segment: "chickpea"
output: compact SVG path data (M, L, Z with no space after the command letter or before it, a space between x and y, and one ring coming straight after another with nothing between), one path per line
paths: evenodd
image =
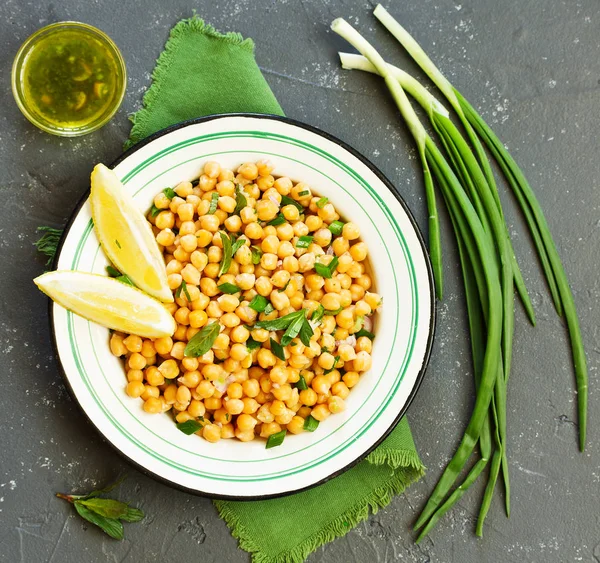
M221 437L221 429L215 424L206 424L202 429L202 434L203 438L210 442L215 443L219 441Z
M262 199L256 203L256 212L259 220L264 221L270 221L275 218L280 208L273 201L267 200Z
M264 253L261 258L260 265L266 270L271 271L276 269L278 261L278 255L271 253Z
M162 412L162 401L157 397L153 397L151 396L146 399L143 406L144 411L151 414L156 414Z
M263 422L261 427L261 431L260 436L264 438L268 438L269 436L277 433L281 431L281 427L278 423L274 422Z
M134 335L130 335L122 341L124 345L128 351L133 353L137 353L141 352L142 348L142 339L138 336Z
M369 353L364 351L361 351L356 354L356 358L353 363L355 371L367 371L371 368L372 364L372 359Z
M311 386L315 393L322 394L328 393L331 386L329 381L326 376L316 376L312 381ZM331 363L333 366L333 356ZM331 368L326 368L329 369Z
M155 220L155 224L157 228L161 230L168 229L172 229L175 224L175 217L173 212L169 211L162 211L156 216Z
M330 230L326 228L321 228L314 233L313 243L318 245L322 247L328 246L331 242L332 234Z
M251 398L255 398L258 394L260 390L260 385L256 379L248 379L242 383L243 392L247 397Z
M325 309L329 311L333 311L338 310L341 306L340 295L337 293L327 293L322 297L321 303Z
M110 342L111 353L116 356L122 356L126 354L128 350L123 341L123 337L116 334L118 333L113 333L111 337Z
M312 409L311 414L312 417L319 421L323 421L330 416L331 412L326 404L318 404Z
M126 391L127 395L133 398L138 398L144 393L145 389L145 385L140 381L130 381L126 387Z

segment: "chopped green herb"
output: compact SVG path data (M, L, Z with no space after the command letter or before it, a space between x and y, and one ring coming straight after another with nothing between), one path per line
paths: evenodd
M369 338L370 340L374 340L375 336L373 333L363 328L362 329L355 333L354 335L356 338L365 337Z
M310 340L314 333L312 328L308 321L305 318L301 327L298 335L303 344L308 347L310 346Z
M220 332L220 325L218 322L214 322L202 328L199 332L195 334L185 347L184 355L190 357L198 357L203 355L210 350Z
M218 203L219 196L218 192L213 192L211 196L211 200L208 212L208 214L213 214L216 212Z
M318 262L315 263L315 269L316 273L324 278L331 278L333 273L338 265L339 260L337 256L335 256L328 265L322 264Z
M251 246L252 258L252 263L257 266L260 262L263 253L261 249L255 246Z
M118 248L120 249L122 248L120 242L116 239L115 238L115 242Z
M248 350L251 351L261 347L261 342L259 342L255 340L251 337L249 337L245 344Z
M242 209L247 206L247 199L244 194L240 185L237 185L235 190L236 200L236 206L233 212L234 215L239 215Z
M299 319L305 318L305 312L302 308L302 310L291 313L282 317L270 320L266 320L260 321L255 324L255 328L262 328L271 331L284 330L286 329Z
M180 431L187 435L191 435L198 431L198 430L202 429L203 425L199 422L195 420L191 419L181 423L177 423L176 426Z
M304 424L303 429L309 432L314 432L317 428L319 425L319 421L315 419L312 415L309 415L305 420Z
M279 343L272 338L270 338L271 351L272 351L275 356L283 361L287 360L286 359L284 349L284 347Z
M288 205L292 205L295 206L302 214L305 210L303 205L288 196L284 195L283 195L281 199L281 207Z
M244 237L240 237L233 243L232 248L232 256L234 256L239 249L245 244L246 240Z
M332 367L331 368L324 371L324 375L326 375L336 369L336 366L339 360L340 360L340 356L338 355L334 357L334 362Z
M283 287L278 289L278 292L285 292L285 291L290 284L291 278Z
M100 495L108 492L121 483L123 479L121 479L114 484L103 489L97 490L85 495L73 495L57 493L56 496L73 504L78 514L84 519L100 528L111 537L119 540L123 539L124 531L122 522L138 522L144 518L144 513L139 509L128 505L127 503L112 499L104 498L99 498Z
M250 308L259 313L264 311L269 303L269 301L264 296L257 294L252 300L249 304Z
M192 301L189 293L187 287L185 280L184 281L183 279L181 284L176 291L175 295L176 299L181 297L182 290L183 291L188 302Z
M225 232L219 231L219 234L222 242L223 248L223 256L218 274L219 277L228 271L231 265L232 257L232 242L230 238Z
M294 341L293 340L290 344L291 347L295 347L297 344L298 343Z
M328 202L329 201L328 198L324 197L322 197L317 201L316 205L319 209L323 209L324 207Z
M107 265L106 268L106 270L109 276L114 278L119 277L122 275L118 270L111 265Z
M241 290L238 286L230 283L224 283L217 286L219 290L223 293L228 294L234 294L242 291Z
M308 388L306 381L304 377L305 376L300 375L299 378L298 382L296 382L295 387L300 390L307 390Z
M168 187L164 189L163 192L166 196L169 199L173 199L177 195L175 191L172 188Z
M308 248L309 246L313 241L314 236L301 236L296 243L296 247L299 248Z
M230 419L230 417L231 417L229 413L226 413L225 418L228 423Z
M364 317L363 315L359 315L356 319L352 329L352 333L356 333L357 332L362 328L364 321Z
M311 194L309 190L304 190L298 193L299 198L300 197L303 197Z
M150 210L150 215L152 218L156 218L158 214L165 210L163 210L157 207L153 204Z
M333 235L338 236L342 233L342 228L343 230L344 223L338 220L335 220L337 221L333 221L329 226L329 229Z
M286 429L279 432L274 434L273 434L268 437L266 445L266 449L268 449L279 446L283 443L286 433Z
M265 315L269 315L275 310L272 304L269 302L263 311Z
M321 321L324 315L325 310L322 304L319 304L317 308L313 312L311 318L312 321L315 322Z
M115 278L115 279L120 282L130 286L135 287L135 285L130 278L126 275L121 275Z
M324 310L324 313L325 315L334 316L338 315L343 309L343 307L339 307L338 309L334 310Z
M286 219L282 213L279 213L275 218L267 223L267 225L272 226L278 226L283 224L286 223Z

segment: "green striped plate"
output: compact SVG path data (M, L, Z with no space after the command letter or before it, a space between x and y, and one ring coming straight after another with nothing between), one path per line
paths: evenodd
M123 155L113 168L144 211L150 207L154 195L164 187L198 176L206 160L216 160L226 167L236 167L243 161L267 158L275 164L274 175L286 175L309 184L319 195L328 197L345 217L357 223L370 250L377 291L383 295L386 303L376 317L373 367L347 397L347 410L322 422L316 432L287 437L282 446L266 450L262 440L246 443L225 439L215 444L179 432L168 415L149 415L142 411L140 399L131 399L124 393L125 377L121 361L111 355L108 345L108 330L54 305L52 319L56 346L68 386L92 423L117 450L142 469L172 485L197 493L226 498L263 498L291 493L318 484L357 463L392 430L406 410L422 378L432 344L434 320L433 285L428 257L414 220L392 186L374 166L344 143L314 128L281 117L240 114L208 117L175 126L156 134ZM74 214L64 237L56 267L104 274L107 263L92 229L89 205L86 199Z

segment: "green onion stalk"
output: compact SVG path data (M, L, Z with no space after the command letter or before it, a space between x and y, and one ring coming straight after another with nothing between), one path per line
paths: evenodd
M441 91L456 112L466 130L478 158L484 167L485 154L478 137L483 140L502 171L516 198L530 231L556 309L559 316L564 313L570 340L577 387L579 434L579 446L581 451L585 450L587 423L588 378L586 360L580 328L573 297L562 263L545 217L538 200L522 172L503 144L483 119L467 101L442 74L411 35L379 4L373 13L401 44ZM493 177L490 170L488 181Z
M506 433L506 384L509 376L512 353L512 347L514 320L514 292L513 275L514 255L501 209L494 200L490 187L482 170L466 142L452 122L448 119L446 109L420 83L399 68L388 65L401 86L425 109L434 128L440 137L456 173L466 187L486 231L492 234L498 253L498 259L502 265L503 313L503 369L505 382L496 382L499 388L494 407L497 414L494 418L497 424L501 449L502 473L506 492L505 499L507 516L510 514L510 487L505 439ZM362 70L378 74L376 69L364 56L345 53L339 53L343 68ZM461 263L466 259L473 260L472 253L467 255L463 253L461 257ZM465 283L465 290L468 296L472 289ZM471 341L477 336L471 326ZM525 291L526 302L530 308L531 303ZM490 483L493 491L494 479L493 474ZM454 226L457 222L450 211ZM478 291L484 291L480 282ZM456 238L460 236L455 226ZM468 308L469 318L473 311ZM450 208L450 203L446 200L446 205Z
M500 425L498 415L498 397L502 403L503 386L498 386L498 380L504 381L501 352L504 323L504 302L495 242L500 245L502 254L506 259L506 238L498 235L498 229L485 229L482 218L488 219L488 215L479 215L470 197L446 160L423 128L393 70L367 41L343 19L337 19L332 24L332 29L350 43L368 59L385 81L424 158L424 162L437 183L450 212L458 239L463 246L463 255L468 255L474 271L472 278L477 278L479 295L470 291L469 296L472 305L482 309L487 331L486 338L473 347L473 354L482 360L476 374L477 395L473 412L458 448L436 486L417 524L419 528L427 524L420 537L427 533L441 515L451 507L483 470L491 457L493 462L502 459L502 445L500 439ZM478 441L481 457L460 486L446 498L471 456ZM492 436L490 418L495 421L495 451L492 456ZM431 98L423 94L438 111L449 122L447 116ZM474 312L469 322L476 323L476 313ZM488 193L485 198L488 205L490 201ZM458 139L449 138L454 144ZM490 210L490 217L497 218ZM492 207L497 210L495 202Z

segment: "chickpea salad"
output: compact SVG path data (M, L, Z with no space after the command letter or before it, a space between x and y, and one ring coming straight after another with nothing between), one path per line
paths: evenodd
M328 416L344 411L346 397L372 364L373 316L383 300L372 288L367 245L361 239L358 224L343 221L329 199L315 195L307 184L272 175L273 167L268 161L246 162L235 171L221 167L218 162L207 162L199 179L193 182L182 182L157 194L147 217L165 261L168 284L175 302L163 304L176 321L174 335L151 339L115 331L110 336L111 353L125 360L128 396L141 399L146 413L171 412L179 429L187 435L195 434L212 443L232 437L244 442L263 437L267 448L281 445L287 433L313 432ZM117 271L108 272L126 282Z

